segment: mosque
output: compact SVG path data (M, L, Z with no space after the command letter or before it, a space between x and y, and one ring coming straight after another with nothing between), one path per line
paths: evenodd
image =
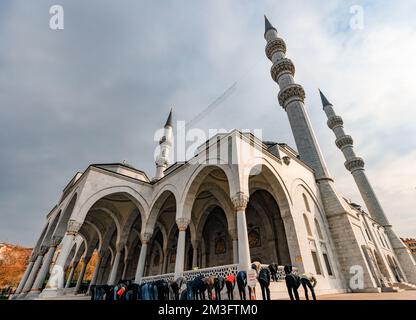
M352 175L359 190L366 209L343 198L329 172L306 110L304 89L294 81L295 64L285 56L286 44L265 16L265 54L272 64L271 77L279 86L278 102L287 114L296 145L297 151L282 143L262 141L252 134L235 130L213 136L198 148L195 157L180 163L169 163L173 140L173 116L171 111L164 127L164 134L160 142L160 153L156 160L156 174L152 180L144 172L124 163L92 164L83 172L76 173L63 190L61 197L47 216L45 226L36 243L27 268L12 299L45 299L79 291L88 264L95 253L96 263L90 284L115 284L122 279L130 279L137 283L158 279L174 279L182 276L189 280L198 275L222 275L239 270L248 270L252 261L257 260L264 264L276 263L280 266L291 263L299 272L308 271L314 273L318 280L318 293L348 292L371 292L392 291L396 288L416 284L416 266L413 257L393 229L365 173L364 160L355 154L352 137L344 132L342 118L336 114L333 104L320 92L328 127L334 132L336 145L346 158L345 167ZM70 284L78 264L82 266L75 287Z

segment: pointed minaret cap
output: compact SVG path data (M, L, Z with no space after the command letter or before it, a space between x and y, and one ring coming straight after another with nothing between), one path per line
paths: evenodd
M332 105L321 91L322 90L318 89L320 94L321 99L323 107L330 105L332 106Z
M271 29L275 30L277 32L276 28L274 27L273 26L270 22L266 16L267 15L264 15L265 21L265 35L267 31Z
M168 118L166 122L165 127L169 126L172 127L173 127L172 124L172 108L171 108Z

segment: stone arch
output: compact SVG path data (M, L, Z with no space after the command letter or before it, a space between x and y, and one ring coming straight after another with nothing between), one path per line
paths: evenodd
M195 165L195 168L190 177L184 189L177 213L183 215L181 216L190 219L195 197L204 181L205 181L208 175L217 169L221 171L225 175L227 183L226 187L228 195L234 195L241 188L237 187L239 178L233 171L229 165L222 164L218 165L204 165Z
M177 199L172 191L167 189L164 189L154 201L150 210L146 223L142 228L142 232L153 233L158 218L162 212L163 207L167 204L167 202L173 198L175 207L175 211L177 212L178 205L177 204Z
M117 237L116 243L119 243L121 235L121 224L119 220L120 218L115 212L114 210L116 210L115 208L111 208L111 209L105 206L97 206L99 207L92 208L88 213L86 217L87 218L89 214L94 215L94 212L97 212L102 213L108 216L113 222L116 227ZM87 220L84 220L84 224L85 222Z
M42 232L34 248L33 252L39 252L41 250L42 246L45 246L44 240L46 236L48 229L49 231L50 223L48 223L43 227Z
M57 224L53 233L52 237L60 237L62 238L64 236L67 229L67 226L71 216L72 216L77 200L78 196L79 195L75 192L60 216L59 220Z
M268 191L276 198L276 200L279 204L282 213L288 210L290 211L290 207L293 203L292 197L287 185L284 182L284 180L273 164L269 160L265 158L256 158L256 163L253 163L249 168L248 172L249 174L243 177L242 186L247 189L247 194L251 193L250 192L250 181L249 181L252 176L262 175L266 180L272 191L272 192Z
M122 194L132 201L139 210L143 222L146 220L146 215L148 211L148 206L147 202L143 196L138 192L131 187L127 186L112 186L98 191L90 195L86 200L81 203L77 205L77 209L72 219L79 222L83 222L88 212L94 204L104 197L115 194Z
M42 240L42 246L50 246L52 243L52 235L56 227L61 215L62 211L63 210L59 210L58 212L52 216L48 225L48 229Z
M120 239L118 241L121 246L126 244L127 241L130 234L130 232L134 224L138 222L138 219L142 219L138 209L136 207L128 216L127 220L124 223L121 229L120 235ZM140 224L142 225L144 221L140 220Z
M273 225L273 233L270 235L275 243L275 248L270 256L276 255L276 259L280 259L282 263L293 263L300 260L301 254L300 246L298 240L294 219L291 208L292 200L289 195L287 188L282 181L281 178L275 170L267 161L252 167L252 171L250 171L250 175L247 180L250 197L246 211L246 217L250 206L254 205L253 209L261 215L262 211L267 216L268 222ZM251 250L251 254L259 256L261 254L255 250ZM269 208L265 208L261 203L267 200ZM254 195L260 192L261 197L256 200ZM272 248L271 243L269 239L269 247ZM271 210L274 214L269 214ZM249 217L246 222L249 223ZM275 261L267 261L271 263ZM290 248L288 243L291 244Z
M103 243L103 235L101 231L99 229L94 223L87 220L85 220L85 223L91 226L92 230L93 228L96 233L98 238L98 245L97 250L100 251Z

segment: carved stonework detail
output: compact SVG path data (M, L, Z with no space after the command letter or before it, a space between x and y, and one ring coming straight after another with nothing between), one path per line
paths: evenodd
M150 240L152 236L152 233L150 232L146 232L142 234L141 235L141 240L142 244L147 244Z
M286 52L286 45L283 39L279 38L277 38L273 40L268 42L265 48L265 53L269 60L271 60L274 53L278 51L279 51L285 54Z
M353 140L351 136L349 135L345 135L335 140L335 143L338 148L341 149L346 146L352 146L353 144Z
M242 192L239 192L231 198L235 210L238 211L245 211L248 201L248 196L246 195Z
M335 128L343 125L343 121L341 117L339 116L332 116L327 120L327 124L328 126L331 130Z
M176 223L178 227L179 231L186 231L187 228L190 222L190 219L188 218L183 217L181 218L176 219Z
M74 220L69 220L68 222L67 229L67 233L74 235L76 235L81 227L82 225L82 223Z
M282 158L284 163L287 165L289 165L291 160L290 157L286 156L285 156Z
M347 170L348 170L351 172L355 171L356 170L360 170L364 169L364 161L362 158L358 157L354 157L354 158L347 160L344 164Z
M295 73L295 67L293 63L290 59L284 58L278 61L272 65L271 70L271 76L273 80L277 82L279 77L284 74L287 73L291 74L293 77Z
M304 102L305 96L305 92L302 86L301 86L297 84L291 84L284 88L280 91L278 97L279 103L284 109L286 104L289 99L293 98L302 102Z

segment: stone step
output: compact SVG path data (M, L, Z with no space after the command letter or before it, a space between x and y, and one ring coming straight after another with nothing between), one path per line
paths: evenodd
M381 288L381 292L399 292L404 291L404 290L398 287L394 286L392 287L383 287Z
M416 285L409 283L402 282L398 283L394 283L393 286L395 287L399 287L400 289L409 290L416 290Z

